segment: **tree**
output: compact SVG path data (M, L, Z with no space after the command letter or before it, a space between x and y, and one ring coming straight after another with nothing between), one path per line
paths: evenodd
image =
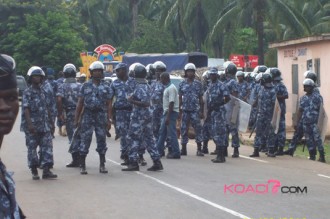
M50 66L57 70L62 69L65 64L70 62L79 65L81 61L79 55L84 48L84 44L78 33L74 31L70 22L70 18L64 14L56 12L48 12L46 15L38 14L26 16L26 26L20 29L20 31L10 33L8 43L15 46L13 55L16 60L18 70L22 72L27 72L28 68L34 65L41 66Z

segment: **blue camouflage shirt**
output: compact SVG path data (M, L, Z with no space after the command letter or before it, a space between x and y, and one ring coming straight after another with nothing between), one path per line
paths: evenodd
M73 78L67 78L64 83L59 86L57 92L57 96L63 97L62 98L63 109L70 110L74 110L76 107L78 100L79 92L81 88L82 84L75 82L77 81Z
M51 113L51 117L52 116L54 120L57 115L56 100L56 94L52 86L49 82L45 81L41 86L41 87L44 92L46 96L46 100L47 106Z
M299 109L303 111L302 114L302 119L303 123L308 124L314 124L318 122L319 113L322 102L323 104L323 99L321 95L314 89L313 93L310 95L304 95L304 96L300 98Z
M228 87L223 83L219 81L218 81L214 83L210 83L209 87L207 91L208 92L207 97L208 97L207 102L208 106L210 109L211 110L220 110L222 107L224 110L224 97L230 95Z
M196 80L195 80L191 83L188 82L186 78L185 80L180 83L179 86L179 90L178 88L179 95L182 95L182 110L187 111L198 111L200 108L200 104L199 100L202 95L203 97L203 90L202 83Z
M48 115L49 109L48 111L47 105L46 96L43 90L41 89L35 89L30 86L30 87L26 89L23 93L22 102L22 108L21 131L25 131L24 132L28 131L28 126L25 116L24 112L26 108L30 109L30 116L33 127L35 128L37 132L45 132L50 131L50 127L51 127L50 123L51 121Z
M267 119L271 120L273 116L275 104L277 93L277 91L274 85L270 86L272 87L268 87L260 86L260 90L258 94L258 114L265 117Z
M132 104L127 101L127 96L133 93L134 90L136 85L135 79L131 77L130 76L126 82L119 79L116 79L110 86L110 98L116 97L116 99L113 105L115 109L127 109L132 108Z
M100 111L102 110L106 112L108 107L107 105L107 101L111 99L110 96L110 88L105 82L101 82L98 86L94 84L93 84L92 80L89 81L83 84L80 90L79 97L85 98L84 99L84 107L89 110L96 111Z
M247 101L248 100L249 90L249 84L245 81L241 82L243 83L237 83L238 93L238 98L244 101Z
M230 94L233 94L234 92L238 92L238 85L237 81L231 78L227 78L225 82L224 82L226 85L228 89Z
M163 92L164 94L165 86L159 81L153 81L151 85L151 100L153 107L158 107L162 108L163 106Z
M275 85L277 91L277 95L284 96L288 96L288 92L286 86L282 83L284 82L278 82L273 84ZM279 99L279 103L281 110L281 114L285 114L286 112L286 105L285 100L280 101Z
M151 90L150 86L146 83L138 83L137 82L136 87L132 95L132 98L137 101L148 103L150 103L151 95ZM136 116L142 117L145 119L150 119L152 118L152 114L150 112L150 107L142 107L135 105L133 105L133 109L132 114L134 114Z
M18 219L22 218L20 216L18 204L17 204L15 196L15 185L14 181L11 176L11 174L7 172L5 165L3 164L1 160L0 161L0 218L3 219Z

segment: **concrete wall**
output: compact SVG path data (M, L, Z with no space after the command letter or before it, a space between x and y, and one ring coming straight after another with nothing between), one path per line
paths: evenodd
M292 65L298 65L298 94L300 98L304 94L303 87L302 83L304 79L304 72L308 70L307 67L307 60L312 60L312 70L316 71L315 66L315 59L320 59L320 92L323 97L325 109L329 118L330 115L330 52L330 40L323 40L325 41L320 41L304 43L293 45L286 46L278 48L278 66L282 73L283 81L287 87L289 94L293 92L293 80ZM286 121L288 126L292 125L292 114L288 112L286 117ZM328 122L328 130L327 134L330 135L330 122Z

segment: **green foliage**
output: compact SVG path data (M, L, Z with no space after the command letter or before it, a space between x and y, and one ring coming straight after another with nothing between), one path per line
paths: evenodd
M70 20L68 16L57 12L47 12L47 15L38 14L26 16L26 25L17 32L13 32L7 37L9 38L7 42L14 46L14 58L16 59L18 70L25 73L32 65L43 66L48 66L60 71L65 63L73 63L79 66L81 64L79 53L84 49L84 44L79 34L71 28Z
M157 22L148 20L140 16L138 25L137 29L138 31L138 36L132 42L127 52L142 53L166 53L177 52L173 38L170 33L166 31L161 27L159 27Z

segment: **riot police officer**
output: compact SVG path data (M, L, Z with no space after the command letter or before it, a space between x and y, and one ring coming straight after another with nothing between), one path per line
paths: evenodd
M80 157L81 166L80 174L87 174L85 159L88 153L92 138L93 131L95 130L97 145L96 151L99 153L100 162L99 171L101 173L109 173L105 166L105 155L107 150L106 137L106 132L111 128L110 107L110 87L102 81L103 77L104 65L100 61L96 61L91 64L89 68L91 76L91 80L83 84L80 90L78 102L75 114L75 127L77 127L80 116L81 118L81 130L80 134L81 138Z
M31 170L33 180L37 180L40 179L37 169L39 165L39 158L40 160L40 164L43 169L42 179L57 178L57 175L52 173L49 169L54 165L53 157L52 132L54 124L52 118L52 113L47 101L47 96L44 90L41 88L45 74L40 67L34 66L29 69L27 74L29 77L30 87L23 92L22 105L22 112L21 131L25 132L27 148L28 148L28 165ZM38 145L40 148L40 156L38 159L37 150Z
M59 121L66 126L68 137L70 144L69 153L71 153L72 159L71 163L67 164L66 167L79 167L80 163L79 160L80 156L79 154L80 140L80 136L77 134L74 140L73 138L74 128L74 122L76 107L78 101L78 97L80 89L82 85L76 81L75 77L76 75L76 68L73 64L69 63L64 66L63 71L65 79L64 83L59 85L57 92L57 108Z
M204 110L203 95L203 90L201 82L197 81L195 78L196 67L193 63L189 63L184 66L185 77L186 79L179 84L179 90L178 88L179 96L179 103L180 113L179 118L183 119L182 120L181 125L181 145L182 143L181 155L187 155L188 132L189 128L189 124L191 124L195 131L196 137L197 149L196 156L204 156L202 149L202 130L201 119L203 119Z

